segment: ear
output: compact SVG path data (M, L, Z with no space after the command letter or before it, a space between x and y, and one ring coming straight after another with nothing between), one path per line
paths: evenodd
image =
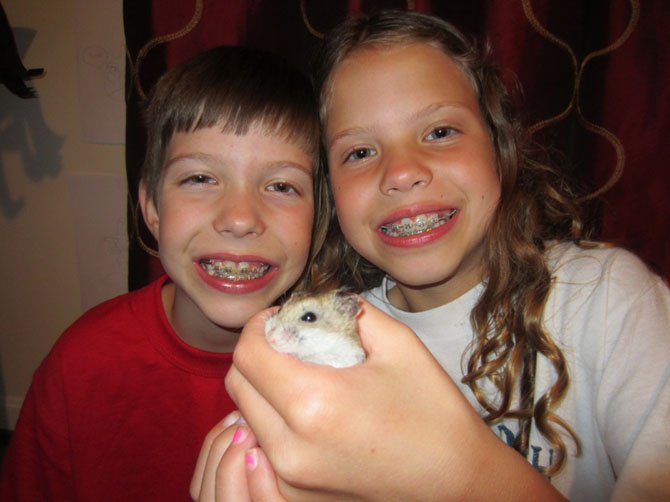
M341 301L337 303L337 310L345 315L353 318L360 312L361 308L358 300L358 296L354 294L339 292L339 290L336 294Z
M148 193L144 180L141 180L139 184L139 202L145 223L156 241L158 241L159 231L159 214L158 209L155 204L152 197Z

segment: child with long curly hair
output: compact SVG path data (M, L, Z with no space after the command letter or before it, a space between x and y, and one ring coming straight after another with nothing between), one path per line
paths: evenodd
M191 491L205 499L217 489L234 496L278 495L292 499L436 500L537 499L598 500L668 498L670 493L670 415L670 294L664 282L628 251L587 241L576 199L557 170L538 160L487 51L438 18L410 12L387 12L351 18L329 35L316 72L327 165L335 212L326 249L313 273L324 285L338 283L365 293L359 330L369 358L362 365L342 370L314 367L272 353L258 331L257 317L248 324L235 354L235 364L227 378L228 388L247 423L231 425L235 415L210 434L202 452L217 452L199 465L193 483L205 482L206 491ZM226 486L213 483L216 471Z

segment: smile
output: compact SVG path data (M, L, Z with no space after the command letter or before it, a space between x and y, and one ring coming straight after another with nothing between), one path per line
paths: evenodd
M233 261L227 260L223 261L211 259L200 260L200 265L205 272L210 276L231 281L244 281L257 279L262 277L270 270L270 265L260 262L256 263L252 263L244 261L238 263Z
M441 215L437 213L431 213L421 214L411 218L402 218L402 219L380 227L381 232L390 237L404 237L418 235L429 231L439 227L450 221L457 211L455 208L445 214Z

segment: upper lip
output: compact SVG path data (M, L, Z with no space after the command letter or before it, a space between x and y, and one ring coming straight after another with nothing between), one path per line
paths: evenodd
M419 215L424 214L436 213L442 216L456 208L450 206L446 206L443 204L422 204L420 205L414 205L396 209L385 217L379 224L378 227L391 224L405 218L413 218Z

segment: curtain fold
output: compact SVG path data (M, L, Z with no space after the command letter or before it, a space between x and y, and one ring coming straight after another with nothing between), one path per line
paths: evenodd
M510 86L517 79L523 91L523 104L529 124L536 124L539 137L560 153L567 173L586 185L592 191L603 190L602 196L589 207L598 220L599 239L610 240L637 253L657 272L670 278L670 143L661 137L670 129L668 36L670 29L670 2L659 0L492 0L395 0L285 0L124 0L124 24L128 49L126 154L129 189L129 230L130 236L129 289L139 288L160 273L160 265L137 245L134 224L138 175L144 153L144 135L140 112L146 95L161 73L200 51L222 44L244 44L278 52L306 71L321 34L353 12L385 8L409 9L438 15L469 32L486 35Z

